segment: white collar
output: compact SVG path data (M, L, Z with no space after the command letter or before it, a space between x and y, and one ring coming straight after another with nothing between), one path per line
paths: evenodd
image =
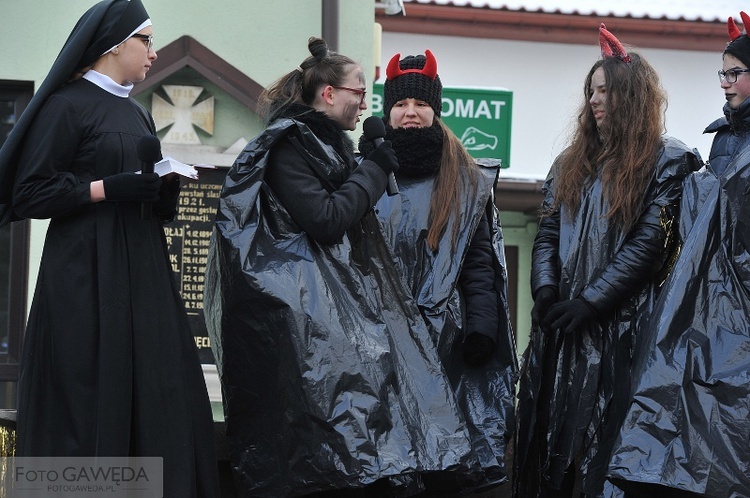
M134 85L131 83L125 86L118 84L108 76L92 69L83 74L83 79L87 80L113 95L124 98L128 98L131 91Z

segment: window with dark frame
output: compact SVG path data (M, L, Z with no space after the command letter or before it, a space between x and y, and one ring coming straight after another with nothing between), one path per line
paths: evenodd
M9 384L17 381L23 335L26 322L27 292L29 249L29 221L25 220L0 227L0 385L0 408L11 408L15 403L15 397ZM33 95L33 82L0 80L0 146L4 143L13 126Z

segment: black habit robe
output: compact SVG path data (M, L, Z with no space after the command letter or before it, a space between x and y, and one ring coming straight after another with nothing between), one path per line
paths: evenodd
M50 218L25 340L19 384L17 455L22 456L161 456L164 464L164 497L213 496L218 488L211 410L194 342L172 272L162 224L157 216L141 220L139 203L111 202L90 203L90 181L141 168L136 145L141 136L155 134L152 118L134 99L116 96L83 79L64 86L49 97L26 132L20 153L13 197L13 211L21 218Z

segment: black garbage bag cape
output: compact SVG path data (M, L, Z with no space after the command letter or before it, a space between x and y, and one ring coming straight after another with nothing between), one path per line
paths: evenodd
M659 277L655 268L653 273L638 292L620 302L616 310L584 330L563 334L557 331L546 334L537 328L532 328L529 345L524 355L519 388L518 425L514 476L514 493L518 498L537 497L543 479L553 489L559 489L566 469L574 462L584 474L582 492L595 497L602 493L610 454L631 393L632 353L637 346L637 333L653 309ZM580 210L571 215L560 213L559 235L559 301L575 298L585 289L600 288L597 278L611 268L610 263L629 240L628 233L607 221L608 204L599 178L584 189ZM656 162L652 179L644 195L644 209L653 205L662 211L645 213L649 225L664 223L664 212L678 205L681 185L687 174L695 169L695 156L685 145L665 135L663 148ZM554 165L544 187L546 207L554 201ZM617 274L608 276L614 284L629 276L629 265L619 265ZM532 282L540 279L539 275L532 275ZM631 259L639 259L638 254L630 254ZM629 247L629 254L639 249Z
M398 246L400 273L405 276L434 340L471 435L473 448L484 471L484 482L497 484L507 481L504 458L507 444L515 427L515 384L517 380L517 360L515 342L509 319L507 296L507 279L503 239L493 193L499 165L497 161L479 159L480 170L477 193L470 193L465 181L460 220L452 219L444 232L451 234L455 222L461 225L455 251L451 251L451 237L443 237L437 251L425 249L430 200L435 176L415 178L399 177L399 196L382 196L375 208L382 221L388 239ZM494 337L496 345L492 359L480 368L468 368L462 358L462 347L465 331L465 312L458 282L464 259L483 212L490 222L493 251L493 265L500 317Z
M644 355L636 362L637 388L609 467L609 477L619 486L627 490L654 491L649 485L661 485L709 497L750 497L750 204L747 197L750 184L750 149L745 148L718 179L707 167L690 176L685 185L681 207L683 247L654 311L654 320L643 331Z
M287 133L294 133L310 153L309 159L330 166L342 163L329 148L319 141L304 124L288 119L276 121L248 144L228 173L222 192L207 266L204 311L222 382L230 457L242 488L253 496L280 497L301 495L317 491L361 487L384 477L404 478L416 473L477 467L467 430L424 321L396 269L373 210L369 213L336 245L321 245L302 233L262 180L269 161L269 148Z

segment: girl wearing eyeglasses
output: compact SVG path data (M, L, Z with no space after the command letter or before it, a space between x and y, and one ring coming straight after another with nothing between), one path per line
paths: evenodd
M218 476L213 437L213 418L195 344L168 256L163 224L175 216L180 179L161 179L154 173L136 174L143 166L139 151L144 136L151 145L150 160L159 160L160 152L151 114L129 95L135 83L142 82L157 57L152 44L153 24L140 0L102 0L82 15L41 86L0 151L1 223L23 218L50 219L25 337L19 382L16 455L55 457L160 457L163 462L163 496L200 498L218 496Z
M723 116L709 125L704 132L715 133L707 166L687 177L683 188L679 224L682 248L669 278L664 284L653 314L658 318L639 331L643 345L638 362L643 368L610 465L610 477L632 497L662 496L669 497L701 496L706 497L750 496L750 447L740 434L750 434L750 383L747 376L750 371L750 237L748 191L750 184L750 37L738 29L732 16L727 23L729 39L722 56L723 68L719 72L720 84L726 98ZM750 25L750 17L744 11L740 15L746 28Z
M470 438L424 321L394 262L373 208L386 189L388 174L399 168L390 142L379 144L358 164L347 130L353 130L365 109L365 78L362 68L349 57L329 51L325 41L314 37L307 43L310 56L266 90L262 100L268 127L245 147L228 173L222 191L207 265L204 311L222 382L230 456L241 496L390 497L421 491L420 471L439 471L468 464L472 458Z

